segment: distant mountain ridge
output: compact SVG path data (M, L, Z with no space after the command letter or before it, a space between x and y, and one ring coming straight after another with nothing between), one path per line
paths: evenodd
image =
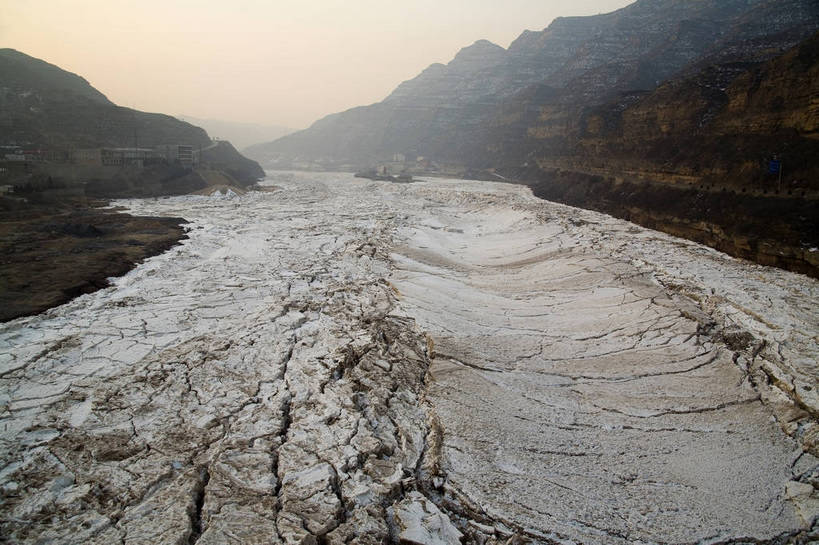
M715 62L731 57L763 61L782 53L819 29L819 3L812 0L640 0L625 8L605 15L559 18L541 32L525 31L507 50L483 40L461 50L448 65L434 64L414 78L403 83L382 102L325 117L306 130L248 150L252 157L266 163L299 159L328 165L349 164L363 166L388 159L397 153L482 168L516 164L534 150L528 141L529 121L550 109L556 125L569 125L585 107L603 103L625 91L640 90L651 91L666 80L709 59ZM514 142L516 150L509 150L506 142Z
M241 150L255 144L271 141L296 131L296 129L274 125L267 125L256 123L246 123L212 119L206 119L183 115L176 115L177 119L203 128L214 138L230 141L237 149Z

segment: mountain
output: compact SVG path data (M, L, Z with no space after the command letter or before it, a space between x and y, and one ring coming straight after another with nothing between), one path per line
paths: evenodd
M242 184L247 185L251 180L254 182L264 177L265 175L264 171L257 162L242 155L236 149L229 141L220 140L207 148L203 148L201 152L201 160L202 164L225 173Z
M603 105L587 109L570 132L564 156L541 149L537 155L544 167L583 168L583 163L611 171L615 169L637 171L661 180L663 168L680 177L698 178L708 185L716 185L741 191L764 186L767 173L757 165L759 159L779 155L787 165L791 185L788 190L801 192L819 188L807 182L819 179L819 120L819 32L782 55L766 62L757 62L744 59L724 59L720 64L708 64L697 71L669 80L650 93L625 93Z
M213 143L206 130L164 114L143 112L118 106L113 103L81 77L48 63L12 49L0 49L0 146L16 146L53 152L50 156L66 155L72 150L87 148L159 148L166 146L187 145L200 153L203 165L235 174L234 179L241 184L251 184L265 174L258 164L242 156L227 142ZM65 169L59 165L46 163L37 164L40 175L53 177L64 174ZM102 174L99 169L87 169L87 176L104 176L114 183L120 175L113 171ZM149 183L145 175L167 177L171 174L150 173L146 172L137 176L141 183ZM75 177L78 167L73 167L71 175ZM27 183L16 178L13 183Z
M259 143L268 142L294 132L296 129L281 126L250 123L244 123L211 119L205 119L182 115L175 116L182 121L204 128L212 137L229 141L240 150Z
M603 105L588 110L558 149L546 135L534 161L523 168L500 169L504 176L525 180L539 197L602 211L705 244L737 256L819 277L819 161L819 32L786 53L767 62L730 62L706 66L697 72L671 80L649 93L627 93Z
M321 119L308 129L247 150L255 159L272 164L296 160L315 161L328 166L347 164L366 166L388 159L397 153L476 168L518 165L542 146L546 133L559 145L564 144L565 128L576 121L585 108L606 102L625 91L651 91L663 82L707 60L729 56L758 61L769 60L819 30L819 4L812 0L641 0L621 10L597 16L559 18L541 32L525 31L507 50L483 40L461 50L448 65L435 64L401 85L381 103L356 108ZM539 131L537 140L529 139L530 131Z
M210 139L203 129L162 114L143 112L115 105L80 76L12 49L0 49L0 128L2 132L2 144L34 145L49 148L87 148L103 146L120 147L136 146L145 147L174 144L201 146L210 145Z
M621 10L596 16L559 18L541 32L525 32L506 49L482 40L460 51L448 65L435 64L400 86L382 102L325 117L306 130L253 148L253 156L273 166L303 165L321 168L366 168L383 162L398 170L521 181L531 186L537 196L604 212L718 248L733 255L819 277L819 182L818 67L819 4L814 0L640 0Z
M37 88L41 93L52 96L57 94L81 97L100 104L113 105L104 95L95 89L83 78L39 59L31 57L13 49L0 49L0 68L2 77L4 95L11 92L25 93Z

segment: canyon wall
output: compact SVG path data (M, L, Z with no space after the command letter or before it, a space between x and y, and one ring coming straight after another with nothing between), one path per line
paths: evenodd
M247 150L250 156L272 168L362 169L385 163L417 173L456 173L468 177L525 182L542 197L603 211L712 245L735 255L816 275L813 247L819 247L815 221L819 194L817 120L819 116L818 55L819 4L801 0L704 1L642 0L620 10L599 16L559 18L541 32L525 31L507 50L483 40L461 50L448 65L436 64L400 86L382 102L327 116L306 130ZM773 159L780 161L781 172L769 172Z

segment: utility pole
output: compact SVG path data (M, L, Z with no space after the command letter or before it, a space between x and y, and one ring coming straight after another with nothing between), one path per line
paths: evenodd
M132 109L132 119L133 123L134 139L134 145L135 151L138 147L137 126L136 113L134 109Z

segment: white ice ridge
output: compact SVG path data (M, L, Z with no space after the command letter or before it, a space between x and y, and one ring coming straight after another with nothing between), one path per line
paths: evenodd
M37 316L0 324L0 536L13 543L375 544L380 543L712 543L810 540L817 530L817 362L819 358L819 283L806 277L739 261L704 247L598 214L537 200L521 185L438 179L403 185L357 179L345 174L279 173L270 176L267 190L217 199L183 197L119 202L134 214L180 216L190 220L189 241L137 267L110 287Z

